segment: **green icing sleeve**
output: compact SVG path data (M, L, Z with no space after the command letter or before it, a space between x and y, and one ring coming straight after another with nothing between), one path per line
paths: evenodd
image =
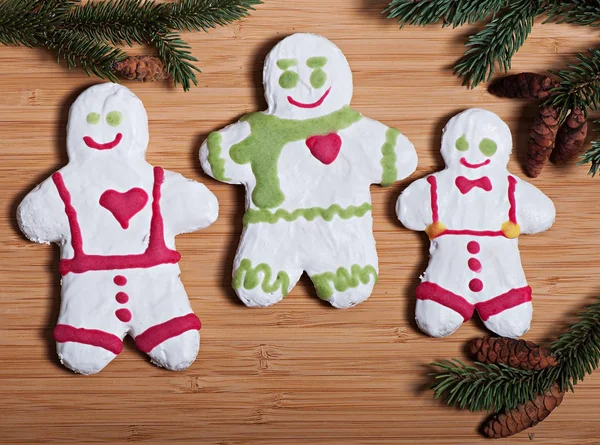
M211 132L207 139L208 155L207 159L210 165L212 173L214 178L220 181L229 181L232 179L225 176L225 160L221 157L222 147L221 145L222 141L222 135L218 132Z
M398 171L396 165L397 158L396 155L396 145L398 137L400 133L397 129L391 128L387 128L385 141L381 148L382 157L381 160L382 171L381 184L383 186L390 186L395 182L398 176Z

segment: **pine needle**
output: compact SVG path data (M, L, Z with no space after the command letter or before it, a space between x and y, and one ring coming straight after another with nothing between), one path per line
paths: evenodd
M591 148L586 151L581 160L578 164L580 165L584 164L591 163L589 174L593 177L595 176L600 168L600 140L595 140L591 142ZM600 120L593 121L596 125L600 125ZM596 132L600 131L597 127L595 130Z

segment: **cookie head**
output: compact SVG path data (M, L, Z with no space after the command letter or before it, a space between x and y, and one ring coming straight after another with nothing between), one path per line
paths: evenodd
M146 112L140 99L128 89L123 86L111 83L105 83L90 87L77 98L70 110L67 131L67 149L70 161L75 159L82 160L99 156L107 157L115 155L125 156L136 155L143 157L148 143L148 124Z
M508 162L512 148L512 139L510 130L506 123L495 114L489 111L481 109L469 109L453 117L447 124L444 130L441 152L447 167L458 167L464 170L485 170L499 166L504 169Z
M313 34L294 34L279 42L270 52L265 62L264 72L265 96L269 108L268 112L283 118L300 119L323 116L338 110L344 106L349 105L352 97L352 74L346 58L338 47L324 37Z

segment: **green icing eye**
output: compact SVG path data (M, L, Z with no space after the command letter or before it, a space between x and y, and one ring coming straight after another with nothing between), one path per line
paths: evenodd
M297 84L299 80L299 74L293 71L284 71L279 78L279 83L282 88L289 89L296 87Z
M469 144L467 140L465 135L463 135L458 139L456 141L455 146L457 150L462 151L467 151L469 148Z
M110 111L106 117L106 122L111 126L115 127L121 124L122 120L122 116L121 112L117 111Z
M316 69L321 68L325 66L327 62L327 58L325 57L312 57L307 60L307 66L312 69Z
M86 119L89 124L97 124L100 120L100 116L98 113L92 112L87 115Z
M281 69L285 71L292 67L297 65L297 60L295 59L280 59L282 60L277 61L277 66Z
M497 144L492 140L487 138L483 138L479 145L480 152L481 151L486 157L490 157L494 155L497 149Z
M323 87L325 84L327 79L327 75L321 68L314 70L310 77L310 82L312 86L316 89Z

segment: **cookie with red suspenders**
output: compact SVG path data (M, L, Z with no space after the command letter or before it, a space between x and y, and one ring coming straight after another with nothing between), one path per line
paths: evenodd
M187 179L179 174L147 164L145 154L149 138L147 116L142 102L127 88L110 82L90 87L77 98L70 110L67 131L68 164L45 180L26 196L18 208L18 224L28 239L40 243L56 242L61 249L59 268L62 279L62 300L58 323L54 331L58 355L64 365L78 373L89 374L98 372L121 352L125 335L132 335L138 348L149 355L154 364L173 370L184 370L194 361L198 353L200 321L193 311L180 278L179 254L175 249L174 236L204 228L216 221L219 207L216 198L204 185Z
M554 223L555 207L551 200L534 186L511 174L506 168L512 148L511 132L507 125L494 113L481 109L469 109L453 117L444 128L441 152L447 168L413 182L397 199L397 215L407 229L426 232L430 240L430 262L416 291L416 320L421 330L432 336L441 337L451 334L477 311L487 328L499 335L509 337L519 337L529 329L532 316L532 291L527 283L521 263L518 242L518 235L544 232Z

